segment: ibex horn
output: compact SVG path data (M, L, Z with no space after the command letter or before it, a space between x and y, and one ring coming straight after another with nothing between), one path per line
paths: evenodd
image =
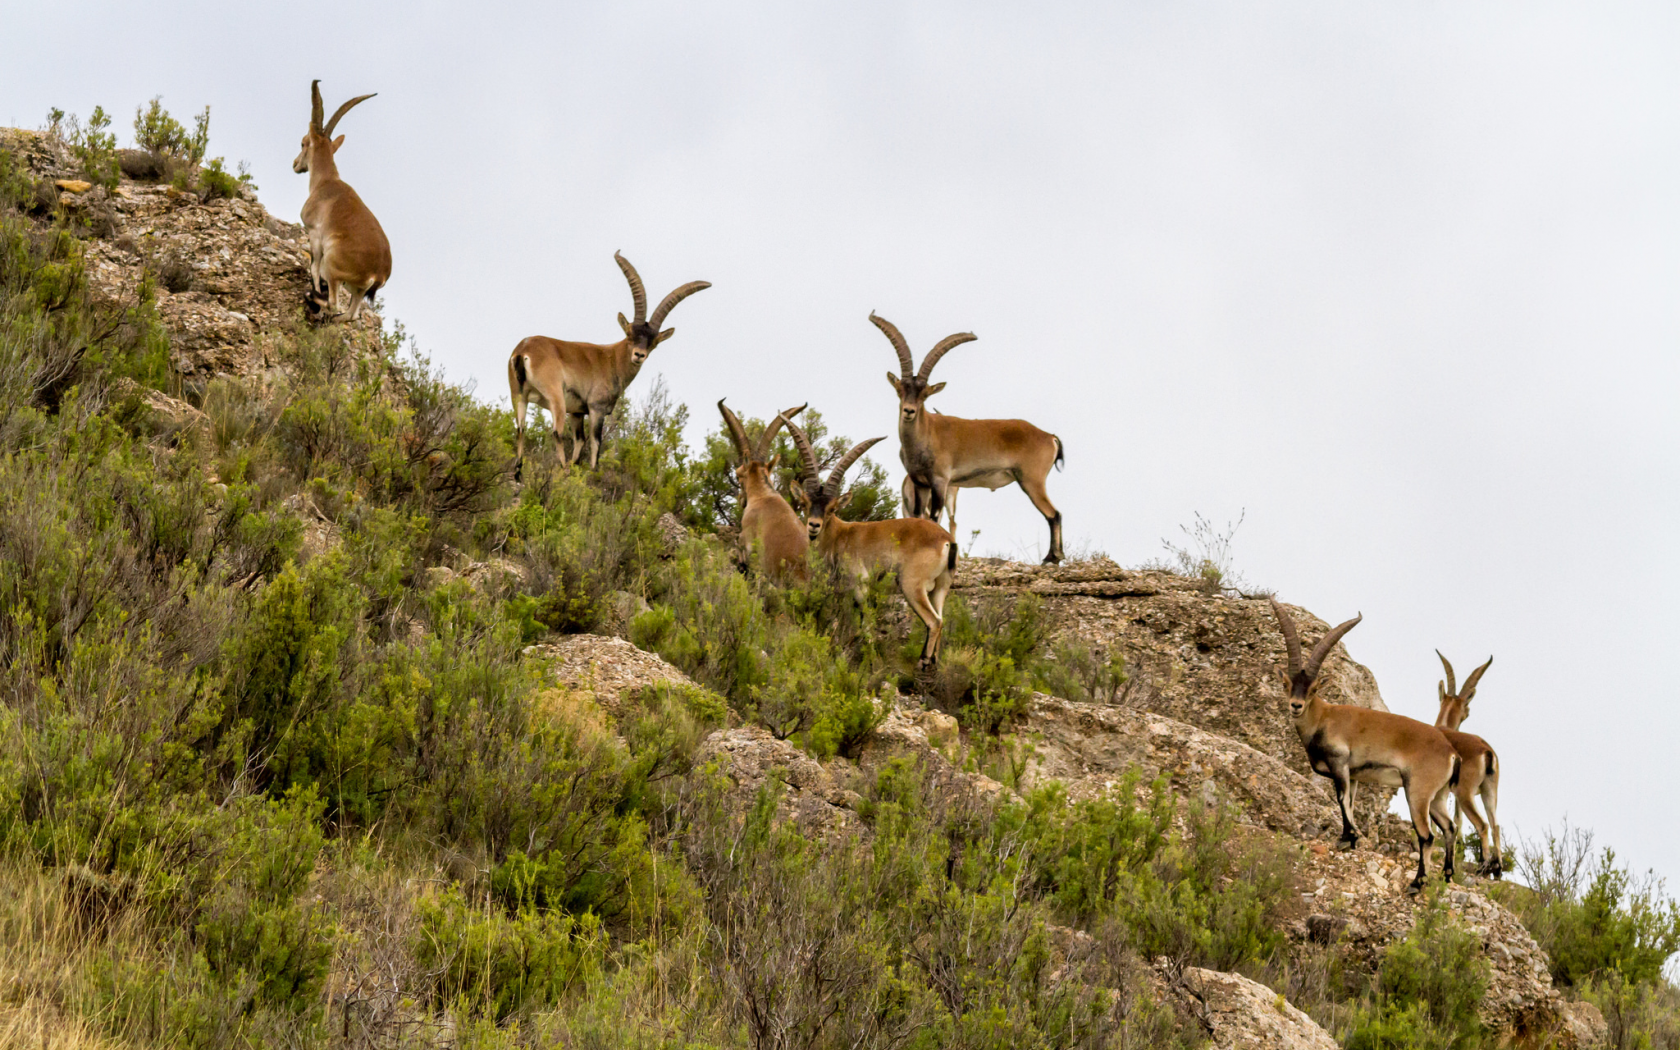
M917 376L925 382L931 374L934 367L943 355L951 349L964 343L976 340L977 336L972 333L957 333L946 337L934 346L924 358Z
M893 345L900 361L902 377L907 380L914 374L913 356L905 339L899 330L890 322L872 312L868 319L877 326L889 339Z
M642 324L646 319L647 296L642 282L634 266L619 252L615 251L614 258L626 278L632 292L634 311L633 324Z
M335 112L324 128L323 135L330 137L341 117L353 107L370 98L375 97L376 93L371 93L350 99L341 105Z

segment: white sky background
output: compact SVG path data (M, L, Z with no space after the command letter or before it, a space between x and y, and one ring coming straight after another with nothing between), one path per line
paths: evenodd
M1680 9L1670 5L1272 3L602 5L285 4L261 14L221 2L154 7L87 2L78 7L73 47L14 18L0 44L0 121L37 128L49 107L115 110L125 145L134 106L158 93L179 118L212 104L211 153L249 161L270 211L295 221L307 181L289 170L308 116L308 79L321 77L329 110L351 94L380 92L344 119L340 169L383 221L396 255L384 306L453 377L503 399L506 354L526 334L611 341L630 298L610 255L622 248L657 296L691 278L715 283L672 313L679 335L654 353L639 390L658 372L707 429L718 397L755 416L808 399L853 438L894 433L891 347L865 319L872 308L899 324L919 354L950 331L980 334L940 364L938 409L967 417L1024 416L1065 439L1068 469L1050 480L1073 547L1094 547L1135 566L1200 511L1221 524L1247 508L1234 559L1245 578L1334 621L1364 611L1350 650L1375 671L1391 709L1432 719L1440 646L1463 674L1493 652L1470 722L1503 756L1503 824L1530 835L1569 816L1633 863L1680 879L1680 718L1675 687L1680 344ZM982 529L977 551L1039 556L1048 532L1022 493L965 494L960 530Z

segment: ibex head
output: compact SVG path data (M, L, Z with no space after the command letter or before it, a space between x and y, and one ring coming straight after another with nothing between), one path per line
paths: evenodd
M675 306L690 295L710 287L710 283L705 281L690 282L679 287L666 296L649 317L647 313L647 296L641 280L633 265L616 251L614 257L629 284L633 300L634 320L627 320L622 312L618 319L629 347L632 377L645 360L653 348L674 335L674 328L661 330L662 322Z
M311 91L312 101L310 124L302 140L301 150L293 164L294 172L302 174L310 170L312 152L325 149L328 159L343 145L344 136L333 139L333 131L343 115L356 105L375 96L376 93L355 97L342 104L323 126L324 108L318 80L312 81Z
M801 456L801 483L792 492L794 508L807 520L808 537L814 540L818 537L827 518L837 514L849 504L853 494L851 490L841 491L846 472L868 449L885 438L877 437L858 443L837 461L826 480L821 477L817 459L807 436L796 424L789 420L786 425Z
M734 474L744 490L753 478L768 486L773 486L774 471L779 462L779 456L769 456L770 447L778 431L807 406L803 404L779 413L764 430L756 443L748 441L744 427L738 417L720 399L718 405L739 458Z
M1443 664L1446 680L1438 683L1440 708L1435 725L1456 730L1467 716L1470 702L1474 695L1479 680L1492 663L1493 657L1473 671L1460 690L1457 686L1453 668L1448 659L1437 650L1437 654Z
M952 348L977 338L973 333L957 333L946 337L937 343L924 358L919 371L914 366L912 354L904 337L891 322L871 312L869 318L891 341L899 358L902 375L896 375L889 371L886 376L900 399L901 425L913 425L923 412L925 399L945 388L945 382L929 385L928 380L932 370L942 356Z
M1271 598L1271 605L1285 640L1288 668L1279 670L1285 692L1289 699L1292 717L1300 718L1310 701L1316 698L1320 681L1318 676L1322 663L1340 639L1362 620L1362 614L1335 627L1321 638L1304 661L1294 621L1280 603Z

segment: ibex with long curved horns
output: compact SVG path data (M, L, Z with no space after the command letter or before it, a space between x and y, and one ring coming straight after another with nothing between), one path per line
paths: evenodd
M1445 801L1458 779L1461 760L1440 730L1415 720L1389 712L1329 703L1319 696L1319 668L1339 640L1362 620L1362 615L1342 623L1322 637L1303 661L1294 620L1274 598L1271 604L1285 641L1288 667L1280 672L1294 722L1314 772L1332 780L1343 820L1340 848L1352 849L1360 837L1352 822L1354 784L1361 782L1404 788L1418 847L1418 870L1408 892L1417 893L1426 881L1426 863L1433 841L1432 822L1446 836L1444 875L1450 883L1454 868L1454 826Z
M1467 814L1478 834L1482 855L1478 874L1498 879L1503 873L1501 834L1497 822L1499 763L1496 753L1482 737L1459 731L1459 726L1468 715L1469 705L1480 679L1492 662L1492 658L1472 672L1461 690L1457 687L1453 669L1446 657L1436 650L1445 670L1445 682L1438 683L1440 707L1435 725L1453 746L1461 759L1461 772L1456 791L1455 824L1460 814ZM1486 810L1485 821L1476 804L1478 796Z
M312 105L310 125L302 141L302 149L293 164L294 172L310 174L309 193L301 213L311 257L310 311L328 320L337 312L340 287L348 289L350 296L347 318L354 321L359 316L364 300L370 301L389 280L392 264L390 245L379 222L353 189L339 177L334 157L345 136L332 137L338 122L347 111L374 95L357 96L342 104L325 124L318 79L311 86Z
M821 478L816 457L805 432L790 420L786 425L803 460L802 483L793 489L794 500L807 518L809 535L827 560L861 580L889 570L897 573L901 594L929 631L917 667L924 670L936 664L942 638L943 604L951 586L958 546L949 533L935 522L919 518L904 518L887 521L847 522L838 516L853 494L841 491L847 469L868 449L885 437L872 438L856 445L837 462L825 480Z
M894 325L873 313L868 318L889 338L900 360L902 375L886 374L900 401L899 431L901 461L908 475L903 486L904 514L938 521L941 510L947 511L947 527L954 535L957 490L964 487L995 489L1017 482L1050 525L1050 548L1043 562L1056 563L1063 559L1062 516L1047 495L1046 482L1051 468L1061 466L1065 452L1060 438L1019 419L971 420L927 411L925 400L945 387L946 383L928 384L932 369L948 350L976 338L972 333L956 333L937 342L916 370L907 341Z
M589 468L597 466L605 421L654 348L674 334L675 328L660 330L672 308L689 296L712 285L705 281L688 282L669 293L649 316L645 289L636 269L618 252L613 256L628 282L633 299L634 321L617 315L625 337L615 344L594 344L534 336L522 340L510 355L508 371L517 435L515 478L521 477L527 402L533 402L550 413L557 451L564 455L563 442L567 436L573 441L567 464L576 464L582 452L586 423L588 427Z
M769 456L771 444L780 428L807 406L803 405L780 412L764 430L756 443L750 442L739 418L720 400L718 405L739 458L735 473L742 491L744 505L740 527L742 550L750 556L756 552L762 569L774 577L803 580L808 577L807 555L809 544L806 526L788 503L775 489L774 474L778 458Z

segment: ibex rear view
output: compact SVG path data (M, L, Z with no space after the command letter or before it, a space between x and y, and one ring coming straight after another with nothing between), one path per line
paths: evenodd
M635 378L653 348L674 335L675 329L659 329L670 310L687 297L710 286L710 282L696 281L681 285L664 298L649 317L645 288L634 266L618 252L613 256L629 284L633 299L634 321L617 316L625 337L615 344L594 344L534 336L522 340L509 357L508 372L516 428L515 479L521 477L527 402L549 411L558 454L565 455L564 442L569 437L573 447L564 462L575 464L582 453L586 422L588 427L591 470L597 465L605 422L628 385Z
M340 178L334 157L344 142L344 136L332 137L338 122L351 108L375 95L369 94L353 98L341 105L326 123L318 79L311 84L311 120L292 168L298 173L308 173L310 191L301 213L311 257L311 291L308 302L310 312L327 321L337 314L340 287L349 290L348 320L358 318L364 301L369 300L388 282L392 267L390 245L379 222L351 186Z

